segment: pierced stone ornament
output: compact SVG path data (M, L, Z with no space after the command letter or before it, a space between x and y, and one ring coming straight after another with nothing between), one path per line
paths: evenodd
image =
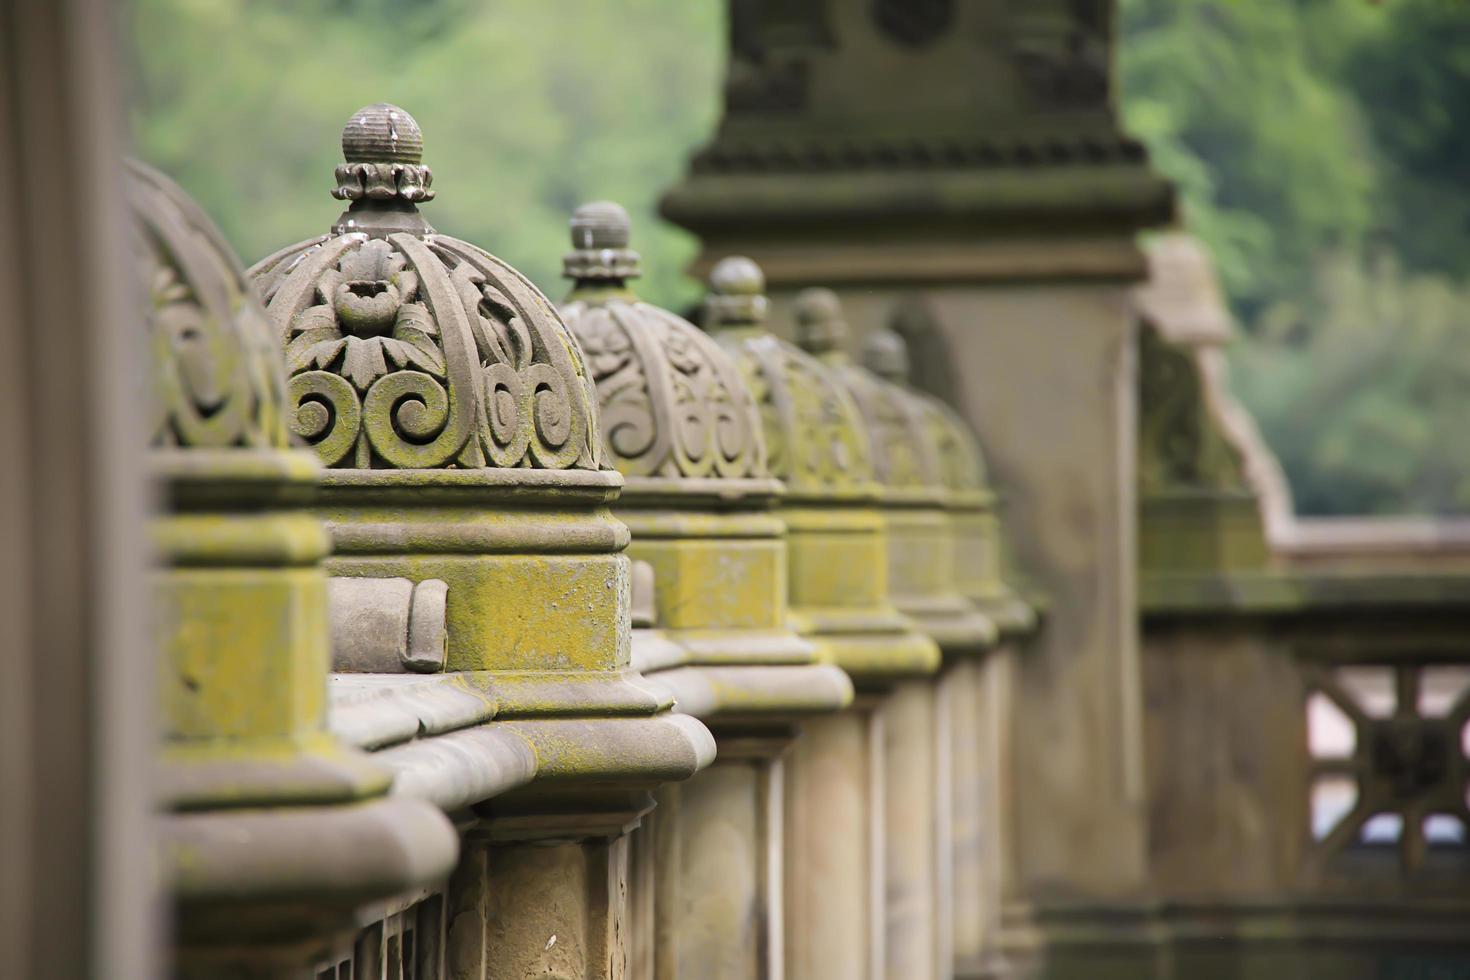
M572 252L564 258L565 274L577 284L561 312L583 351L598 393L602 430L610 462L626 476L752 478L768 476L757 408L734 363L714 340L680 317L638 299L625 282L640 275L639 255L628 247L630 225L626 211L615 203L599 202L578 207L571 221Z
M598 469L602 465L594 393L578 346L545 296L516 270L474 245L434 232L419 213L416 203L432 199L430 170L421 164L422 138L416 122L403 109L380 103L358 111L342 132L345 165L338 167L336 196L351 202L328 235L298 243L260 261L250 271L286 352L291 430L314 447L327 466L359 468L491 468Z
M871 492L873 466L858 409L836 378L816 358L794 345L764 331L768 302L764 294L764 275L752 260L733 256L718 263L711 274L705 326L732 353L755 398L762 420L770 471L793 492L829 493L834 491Z
M166 177L143 164L128 162L128 179L138 257L143 266L141 279L147 284L154 381L150 443L157 447L206 448L283 448L288 444L283 418L285 396L277 349L267 319L248 284L240 263L211 220Z

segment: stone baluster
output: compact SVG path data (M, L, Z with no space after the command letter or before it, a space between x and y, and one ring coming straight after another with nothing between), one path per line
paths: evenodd
M955 712L963 730L974 727L966 696L972 693L973 661L993 648L999 636L996 626L959 592L955 576L955 528L945 505L949 494L944 475L945 463L929 405L892 380L908 370L898 338L869 338L888 341L875 371L852 362L848 354L849 330L835 292L816 287L798 294L794 306L798 344L832 368L861 411L881 489L880 508L886 524L889 578L895 605L939 645L946 664L936 683L909 680L895 692L886 719L891 739L907 726L934 739L933 768L926 772L897 752L889 754L888 975L923 977L949 976L953 966L956 884L970 885L980 872L977 834L956 838L954 804L957 784L969 789L975 778L966 771L957 783L953 769L957 756L975 760L974 744L955 741ZM972 813L963 810L961 828L973 827Z
M326 532L307 508L321 471L313 455L288 448L279 347L237 261L209 220L171 181L137 165L129 173L138 249L146 273L154 402L149 460L164 501L152 529L160 566L152 576L162 671L164 848L176 908L175 969L181 977L297 977L355 930L358 906L433 882L449 871L457 851L453 829L438 810L418 800L388 796L389 773L327 731Z
M338 724L373 745L396 774L395 793L427 796L458 817L466 842L464 859L449 884L447 936L449 975L511 980L533 974L609 980L626 976L627 833L653 805L652 794L665 782L689 777L713 759L714 742L698 720L670 712L672 698L644 683L630 666L628 530L609 510L624 482L606 463L593 380L580 348L548 300L514 269L472 244L433 232L417 206L434 198L418 124L401 108L380 104L356 112L344 130L335 196L350 203L328 234L281 249L250 270L286 352L288 424L324 462L320 504L335 550L327 565L334 576L444 583L444 676L342 677L345 701ZM393 696L406 719L379 710Z
M1007 856L1001 844L1012 832L1007 826L1005 752L1008 704L1002 693L1023 641L1036 629L1038 613L1005 579L996 495L988 485L983 457L977 440L955 411L938 398L909 385L910 365L903 331L883 329L871 332L863 343L863 363L874 374L904 388L916 405L933 445L954 537L954 587L996 626L997 645L982 656L952 657L941 682L940 697L950 728L951 813L953 842L953 959L956 978L988 977L1004 970L996 946L1000 926L1002 875ZM913 320L928 313L916 299L895 308L896 325L913 329Z
M652 586L646 618L633 633L633 662L650 681L674 695L678 709L703 719L717 737L717 764L684 784L664 787L649 825L635 834L634 907L634 931L650 938L634 961L634 978L781 977L784 936L780 873L787 860L781 801L782 758L804 719L840 710L852 701L852 684L837 666L815 662L815 651L787 623L786 552L774 506L781 487L767 471L763 435L754 399L727 351L687 321L638 299L629 283L640 273L638 253L629 248L628 214L614 203L580 207L571 219L572 252L565 259L566 274L575 284L562 310L596 381L606 453L627 481L614 511L633 531L628 555L646 566Z
M773 471L787 486L779 511L788 528L791 622L823 658L844 668L860 691L859 710L808 723L789 757L786 790L790 863L786 872L787 974L794 978L872 978L904 975L889 968L911 955L932 964L936 955L933 830L919 814L932 814L937 746L925 697L905 682L932 676L939 666L938 648L891 605L884 523L879 513L868 440L859 411L833 371L809 354L767 332L764 324L767 304L761 270L746 258L729 258L712 272L705 324L734 355L757 397ZM890 960L888 943L903 951Z

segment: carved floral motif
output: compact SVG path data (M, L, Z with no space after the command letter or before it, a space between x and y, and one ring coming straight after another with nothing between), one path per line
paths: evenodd
M579 350L545 297L513 269L475 246L446 236L397 233L380 240L356 233L309 240L268 258L250 270L287 352L292 430L313 446L327 465L372 468L487 467L600 468L600 451L591 385Z
M838 373L858 407L868 434L876 478L886 486L897 488L933 488L941 485L940 467L931 427L927 425L917 399L899 387L855 366L838 368Z

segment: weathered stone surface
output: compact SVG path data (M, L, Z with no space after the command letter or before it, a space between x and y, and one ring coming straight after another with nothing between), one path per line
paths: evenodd
M737 365L716 341L679 317L638 300L629 282L639 274L639 255L629 247L628 215L615 204L604 202L579 207L571 219L573 249L564 262L574 287L561 311L586 353L596 385L609 457L627 479L616 510L633 534L628 553L651 575L647 627L634 633L634 666L649 673L649 686L668 693L679 709L714 725L721 755L758 747L748 758L723 763L681 786L661 790L655 827L637 831L634 847L643 869L632 929L658 945L659 977L759 976L778 961L784 925L768 894L784 851L780 812L766 803L779 773L777 757L805 718L840 710L852 699L852 684L837 666L816 662L816 650L796 635L787 620L787 566L783 524L773 514L781 488L768 471L761 416Z
M591 385L580 352L544 295L514 269L473 245L433 232L417 210L417 202L430 200L428 168L420 165L422 138L411 116L397 107L379 104L358 111L343 131L345 166L338 169L338 196L352 202L328 236L306 240L263 259L249 270L287 354L291 430L314 446L326 465L359 468L518 467L597 470L601 464L601 445Z
M176 943L180 976L218 976L245 970L300 971L354 927L357 906L429 883L450 870L458 847L452 829L438 809L417 800L384 800L389 774L334 738L326 728L327 623L324 530L302 506L313 493L319 469L311 456L285 449L284 388L268 324L239 267L210 221L161 175L136 167L132 174L138 241L151 288L150 326L158 400L150 460L168 506L153 528L161 566L153 575L165 736L163 788L169 812L162 825L167 873L178 906Z
M884 331L869 336L864 359L871 353L872 367L852 364L845 349L850 334L837 295L829 290L814 287L798 295L795 305L798 343L834 371L860 410L881 489L879 506L887 527L889 586L895 605L949 655L981 652L993 646L998 636L996 626L958 591L954 577L956 540L952 523L944 508L949 496L944 459L929 406L896 382L907 376L907 360L901 337Z

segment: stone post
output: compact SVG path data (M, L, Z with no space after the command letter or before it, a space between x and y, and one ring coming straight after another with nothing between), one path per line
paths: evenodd
M453 829L436 808L417 800L385 797L389 774L327 732L326 532L306 507L315 490L320 467L310 454L288 449L278 348L238 263L213 225L179 189L155 171L134 167L130 193L139 227L136 241L148 272L149 330L155 396L149 461L162 490L165 509L151 528L161 567L151 575L159 650L163 728L164 851L176 905L175 968L180 977L294 977L328 955L355 930L358 906L428 884L447 873L456 855Z
M606 202L582 206L571 219L573 249L564 262L574 286L561 311L585 353L597 389L606 453L627 480L615 511L633 532L628 554L642 566L647 583L633 637L633 661L648 681L672 694L679 709L708 723L716 736L718 762L686 784L664 787L652 825L636 832L633 876L634 935L651 937L632 974L634 978L781 977L786 922L781 909L779 876L787 858L780 801L781 759L803 720L839 711L852 701L851 683L838 667L816 662L816 652L787 623L785 529L773 513L780 486L767 472L765 446L755 402L729 355L692 324L637 299L630 282L640 271L624 209Z
M787 972L791 977L834 978L896 976L916 958L923 972L935 957L932 826L908 824L911 803L923 812L930 806L936 744L922 694L902 699L894 692L908 681L927 687L939 661L938 649L890 604L884 525L877 504L868 439L857 408L833 372L810 355L764 331L767 301L760 271L749 259L729 258L715 267L706 308L706 325L736 358L757 397L773 471L787 486L780 512L788 528L791 622L827 661L843 667L862 694L859 712L810 722L789 756L785 791L790 865L786 868ZM924 789L917 797L897 797L885 784L896 775L908 780L915 772ZM888 725L887 695L902 703ZM896 813L902 826L888 827Z
M887 709L886 731L893 747L888 756L888 885L889 919L888 970L890 976L948 976L953 958L956 871L964 866L958 859L953 829L954 755L970 747L954 744L953 713L964 709L957 691L968 675L958 664L986 653L999 638L995 625L958 592L955 574L955 527L944 505L948 497L939 443L928 404L893 381L908 373L899 338L875 333L870 339L890 341L876 358L864 358L878 373L851 362L846 347L849 332L838 298L829 289L805 289L795 300L798 343L835 372L860 410L882 492L879 501L886 527L888 571L895 606L936 642L947 664L937 683L907 682L896 691ZM934 744L932 751L914 757L902 749L925 732Z
M430 771L413 763L424 755L411 743L398 750L401 791L418 786L461 810L484 883L471 872L456 875L448 906L466 911L471 931L450 927L459 973L497 978L539 973L612 980L625 977L627 841L660 784L692 775L712 760L714 743L699 721L669 712L673 699L645 687L630 666L628 530L609 510L624 481L605 465L595 389L581 350L548 300L515 270L473 244L435 233L417 207L435 197L418 126L401 108L380 103L357 112L344 129L335 196L349 203L329 234L288 246L250 270L286 352L289 425L325 463L320 504L335 550L328 566L334 575L444 583L445 666L468 691L482 684L467 721L493 716L494 726L450 735ZM481 762L435 788L433 774L467 753ZM485 928L477 940L471 928L480 914Z

